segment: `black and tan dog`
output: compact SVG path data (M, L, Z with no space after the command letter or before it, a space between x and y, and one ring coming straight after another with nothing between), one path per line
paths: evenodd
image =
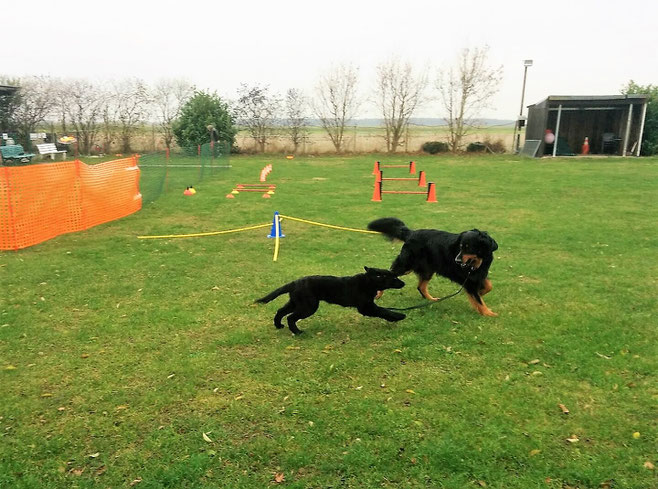
M401 289L405 284L395 274L388 270L364 267L365 273L345 277L327 276L306 276L284 285L262 298L254 301L258 303L268 303L284 293L289 293L289 301L278 310L274 318L274 325L278 328L284 327L280 320L288 314L287 321L289 329L295 334L303 333L296 325L297 321L312 316L317 310L321 300L333 304L349 307L356 307L357 311L365 316L378 317L391 322L405 319L405 315L401 313L387 310L376 305L374 299L378 292L387 289Z
M487 316L498 316L485 305L482 296L493 290L491 282L487 277L493 258L493 252L498 249L497 243L486 232L475 229L457 234L434 229L411 230L399 219L391 217L374 220L368 224L368 229L382 233L391 240L396 239L404 242L399 254L391 266L391 271L398 276L413 271L419 278L418 289L422 296L430 300L438 300L430 295L427 289L428 283L435 273L464 286L471 304L478 313Z

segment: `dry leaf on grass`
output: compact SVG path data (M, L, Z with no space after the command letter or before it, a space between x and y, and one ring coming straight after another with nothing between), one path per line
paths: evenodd
M655 468L654 464L649 461L647 461L643 464L643 468L644 467L650 470L654 470Z
M280 472L277 472L274 477L274 482L277 483L282 483L285 481L285 477L284 473Z
M575 443L579 441L579 438L575 434L565 440L569 442L571 443Z
M558 404L558 407L562 410L563 414L569 414L570 411L568 409L564 404Z
M208 436L205 432L201 434L204 440L205 441L209 443L213 443L213 442Z

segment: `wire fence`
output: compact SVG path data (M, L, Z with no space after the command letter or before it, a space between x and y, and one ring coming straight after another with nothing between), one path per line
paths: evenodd
M188 187L197 185L202 182L223 176L230 165L230 146L219 143L211 144L209 143L195 147L176 148L169 151L163 151L144 154L139 157L139 166L141 171L140 188L145 206L156 200L163 194L172 191L179 192Z

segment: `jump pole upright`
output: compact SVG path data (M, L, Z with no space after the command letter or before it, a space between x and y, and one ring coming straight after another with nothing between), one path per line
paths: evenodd
M266 237L275 239L275 248L274 252L273 261L277 261L278 257L280 243L280 239L286 236L282 234L280 224L280 216L278 211L275 211L273 219L272 228L271 233Z

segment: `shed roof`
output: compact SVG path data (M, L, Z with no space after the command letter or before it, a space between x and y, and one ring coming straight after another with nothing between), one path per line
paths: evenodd
M616 105L625 105L629 103L642 103L649 99L649 96L644 94L626 94L624 95L552 95L538 103L530 105L528 107L553 105L556 103L579 105L598 104L602 103Z
M11 93L17 91L20 87L8 85L0 85L0 94L6 94Z

